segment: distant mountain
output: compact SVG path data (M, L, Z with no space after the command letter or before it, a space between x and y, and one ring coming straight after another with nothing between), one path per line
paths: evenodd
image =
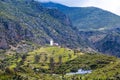
M112 13L98 8L92 7L68 7L57 3L49 2L47 3L42 3L43 6L49 8L53 8L57 9L61 11L70 17L71 21L72 21L74 26L78 28L76 29L83 30L96 30L96 29L98 30L111 28L116 27L120 27L120 16L116 15Z
M79 46L84 43L80 38L76 32L76 31L72 29L72 24L68 17L63 13L60 11L56 9L48 9L41 6L40 3L33 0L1 0L0 3L0 49L6 49L10 47L10 45L12 45L16 46L17 43L22 41L23 40L42 45L48 44L50 39L54 39L53 40L61 45L63 45L71 47Z

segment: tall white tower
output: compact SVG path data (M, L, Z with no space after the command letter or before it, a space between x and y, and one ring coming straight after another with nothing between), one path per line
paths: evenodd
M50 45L53 46L54 41L51 39L50 41Z

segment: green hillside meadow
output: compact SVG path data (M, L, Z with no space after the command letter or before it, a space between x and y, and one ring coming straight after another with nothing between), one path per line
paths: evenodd
M3 80L91 80L97 80L116 79L120 77L119 75L120 73L120 60L116 58L111 56L107 56L102 54L96 53L83 53L77 50L72 50L68 48L64 48L55 46L46 46L42 47L38 47L40 48L34 50L27 53L23 53L19 54L17 53L9 54L5 54L6 57L0 59L0 79ZM66 75L66 73L75 72L79 69L90 70L92 70L92 73L88 74Z

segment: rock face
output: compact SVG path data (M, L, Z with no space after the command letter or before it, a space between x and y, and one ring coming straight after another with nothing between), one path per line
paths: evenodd
M98 41L98 42L94 43L95 46L96 48L99 52L106 53L106 54L114 55L118 57L120 57L120 48L119 48L120 47L120 36L119 35L120 35L120 31L118 32L118 30L117 31L115 30L110 31L111 33L106 34L106 36L104 38ZM118 29L118 28L117 28Z
M9 48L7 43L5 39L5 37L2 37L0 41L0 47L1 49L5 49Z
M5 18L0 18L0 38L1 36L0 40L1 38L0 43L0 48L4 49L9 48L9 45L15 45L20 41L24 39L32 39L33 35L31 32L26 29L23 29L21 25L17 22L11 20L3 19Z

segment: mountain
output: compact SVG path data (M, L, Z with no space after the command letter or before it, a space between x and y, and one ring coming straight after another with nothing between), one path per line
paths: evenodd
M70 48L77 48L81 50L81 51L90 52L99 52L107 54L114 55L119 57L120 56L120 52L119 48L120 44L119 40L120 38L119 36L120 32L119 28L113 28L105 30L104 29L99 27L100 29L96 31L97 30L88 31L91 29L87 28L86 29L88 30L83 31L79 31L79 29L74 26L74 21L72 22L73 21L69 19L69 15L65 14L64 12L69 10L73 10L73 8L58 4L49 3L49 5L44 3L44 5L52 6L53 7L45 8L42 3L31 0L20 0L4 0L0 1L0 26L0 49L5 49L18 48L17 51L18 53L25 52L27 51L25 49L30 50L27 48L34 49L28 45L28 43L31 44L44 45L49 44L50 39L52 39L57 43L59 43L59 45L66 46ZM81 12L79 10L83 10L86 12L80 14L84 14L90 10L86 10L86 8L79 8L79 9L77 12ZM101 18L104 16L100 15L103 16L99 18L101 22L93 24L96 25L103 21L110 21L108 20L102 20ZM109 14L111 14L111 13L101 10L96 8L96 11L100 10ZM23 42L27 43L27 47L26 47L20 43L25 43ZM107 15L103 15L107 18L109 18L109 16ZM111 25L112 21L111 23L107 23L105 24ZM85 18L84 16L84 20L87 20L86 16ZM88 9L93 9L93 7L91 8L87 8ZM56 7L56 6L59 8L58 10ZM69 14L72 13L71 11ZM111 21L114 20L113 18ZM116 15L112 14L113 15L115 16ZM89 20L90 22L92 21L90 20ZM22 49L22 50L20 49L21 47ZM22 47L19 46L21 45Z
M120 27L120 16L117 15L112 13L98 8L92 7L69 7L56 3L50 2L46 2L48 3L42 3L43 6L49 8L53 8L57 9L61 11L70 17L71 21L73 22L73 26L77 27L77 29L81 30L79 31L84 30L95 30L104 29L108 29L116 27Z
M119 57L120 55L120 48L119 50L120 44L120 40L119 42L120 36L119 37L120 33L120 28L119 30L120 24L120 16L116 15L112 13L98 8L92 7L70 7L56 3L50 2L46 2L48 3L42 3L43 6L51 9L57 9L61 11L66 14L66 15L70 17L71 21L73 24L73 29L75 29L79 30L79 35L82 39L83 41L87 42L88 47L89 45L88 49L90 52L89 48L93 49L92 51L94 50L101 53L112 55ZM83 48L82 50L87 51L87 50Z
M79 46L84 43L80 38L77 33L78 32L72 29L72 24L69 18L65 14L60 11L56 9L50 9L42 7L40 3L33 0L1 0L0 3L0 40L0 48L2 49L6 49L10 48L11 45L14 46L18 45L16 44L18 43L24 40L24 41L28 41L32 43L36 43L42 45L49 44L50 39L54 39L53 40L61 45L63 45L71 47L75 47Z
M106 54L113 55L119 57L120 57L120 48L119 50L120 44L120 40L119 42L120 38L120 28L115 28L113 29L108 30L96 31L80 31L79 33L81 37L85 37L82 39L86 42L88 42L88 43L91 47L93 49L99 52Z
M114 55L118 57L120 57L120 48L119 50L120 44L120 40L119 42L120 38L120 28L118 28L117 29L109 30L107 35L106 33L106 36L102 39L95 43L94 44L98 51L101 52ZM109 32L110 32L111 33L109 33Z
M52 6L54 7L50 8L45 8L42 3L37 2L32 0L20 0L4 0L0 1L0 25L0 49L9 49L19 47L20 44L24 42L31 44L44 45L49 44L50 39L52 39L57 43L59 43L59 45L66 46L72 48L77 48L83 51L89 52L90 51L94 52L99 51L97 52L105 53L117 56L119 56L120 52L118 48L120 46L118 45L119 41L119 36L117 36L118 38L115 38L116 36L115 34L119 34L119 28L112 29L106 30L89 31L89 27L87 30L88 31L78 31L78 27L77 29L73 24L75 23L71 20L69 19L69 15L66 14L65 16L64 12L67 10L72 10L71 7L68 7L63 5L50 3L48 4L51 6L50 4L54 4ZM113 39L112 43L108 45L110 38L113 38ZM26 52L25 48L22 44L23 50L23 52ZM85 13L87 11L86 8L80 8L83 9ZM22 50L18 48L17 52L21 52ZM105 20L101 20L101 18L100 17L100 22L103 21L106 21L106 18ZM56 6L60 8L58 10L56 7ZM87 20L85 16L84 18L86 20ZM113 33L110 34L109 31ZM31 48L29 49L35 49L33 48L29 47ZM117 43L116 44L116 39L117 39ZM108 23L106 24L110 24L112 23ZM97 8L96 12L98 10ZM76 11L79 12L79 11L80 10ZM105 12L102 10L101 10L101 11ZM108 18L108 16L105 17ZM98 23L94 24L97 25L97 24ZM113 48L111 47L112 45L113 47ZM106 37L109 36L111 37Z

